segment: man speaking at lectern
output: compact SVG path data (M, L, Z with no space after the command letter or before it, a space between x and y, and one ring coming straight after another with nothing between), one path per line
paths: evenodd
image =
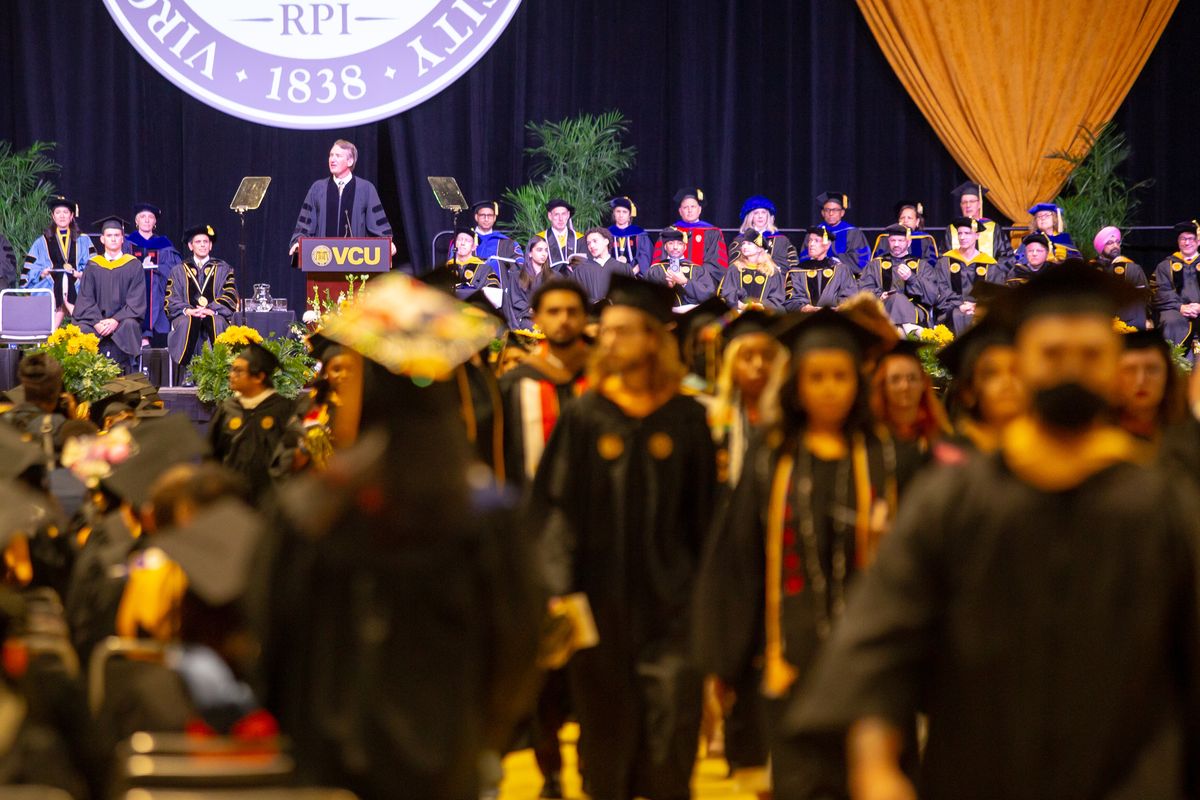
M332 145L328 160L330 177L313 182L304 200L290 243L289 255L297 254L300 237L391 237L393 233L374 185L365 179L355 177L352 172L357 160L357 148L350 142L339 139ZM396 248L394 241L391 246L391 254L395 256Z

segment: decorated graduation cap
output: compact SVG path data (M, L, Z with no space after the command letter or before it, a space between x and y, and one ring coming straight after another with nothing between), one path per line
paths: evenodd
M561 199L552 199L547 202L546 207L547 214L558 208L565 208L570 215L574 216L575 212L575 208L565 200Z
M665 285L636 279L622 275L613 275L607 297L612 306L630 307L643 312L661 323L666 324L674 321L675 316L672 310L676 300L675 293Z
M102 233L112 229L119 229L123 233L131 227L129 222L117 215L107 215L96 220L92 223L95 228Z
M869 349L880 341L874 333L853 321L843 314L828 308L822 308L815 312L789 314L781 319L772 331L781 344L796 356L815 350L830 349L844 350L854 356L856 360L861 361Z
M1026 282L1007 292L994 303L990 316L995 315L1009 322L1014 329L1025 321L1041 315L1055 313L1101 313L1114 317L1121 308L1146 301L1145 292L1134 287L1124 279L1089 265L1077 258L1067 260L1052 269L1040 271Z
M1187 233L1197 235L1200 230L1200 225L1195 220L1191 220L1178 223L1173 226L1173 230L1177 235Z
M162 209L154 204L146 202L138 202L133 204L133 213L134 217L143 212L149 212L157 218L162 217Z
M623 208L629 211L631 217L637 217L637 209L632 199L627 196L620 196L612 198L609 202L610 209Z
M191 227L184 231L183 239L187 243L191 243L196 236L203 235L207 236L214 244L217 237L217 234L213 226L206 224Z
M775 216L777 212L776 207L772 201L764 196L756 195L749 198L743 203L740 213L740 217L744 218L750 213L755 210L760 209L766 210L771 216Z
M499 203L495 200L482 200L476 202L470 206L471 214L476 214L480 210L484 208L491 209L496 216L499 216Z
M956 229L959 228L968 228L977 233L983 230L985 226L979 220L966 216L957 216L951 220L951 226Z
M483 314L442 291L399 272L390 272L373 279L363 292L324 324L321 333L325 338L352 349L393 373L421 379L443 380L498 335L501 327L493 317Z
M663 228L659 236L659 242L664 243L674 241L684 242L684 233L678 229L673 227Z
M1026 246L1030 244L1040 244L1048 250L1051 250L1051 244L1049 239L1043 232L1034 232L1023 237L1021 241L1022 245Z
M982 200L989 190L980 184L968 181L963 183L951 190L950 194L955 200L960 201L964 195L970 195L975 196Z
M818 204L818 208L823 208L828 202L835 202L845 210L849 210L849 197L844 193L840 192L826 191L817 196L816 200Z
M61 195L56 195L49 198L47 202L47 207L51 212L60 207L64 207L71 211L73 215L78 216L79 212L79 207L77 203Z
M705 201L703 190L697 187L686 187L678 190L673 197L674 202L678 205L683 203L686 199L691 198L695 199L697 203L703 205Z
M155 535L153 544L178 564L186 576L189 590L209 606L225 606L241 597L251 582L252 566L264 529L261 517L245 503L233 498L226 498L203 508L189 524Z
M978 358L990 347L1012 347L1013 337L1011 328L988 315L983 317L944 348L937 355L938 360L956 382L969 382Z
M898 217L902 213L905 208L912 208L919 217L924 217L924 209L923 205L920 201L910 200L900 200L894 207L894 215Z
M816 236L828 243L832 243L836 237L824 224L810 227L806 231L806 236Z
M104 487L136 507L141 506L149 500L155 480L169 468L178 464L196 461L209 453L208 445L189 418L181 414L168 414L159 419L145 420L129 430L132 441L127 458L111 466L111 473L100 481ZM117 434L110 432L97 438L103 439Z

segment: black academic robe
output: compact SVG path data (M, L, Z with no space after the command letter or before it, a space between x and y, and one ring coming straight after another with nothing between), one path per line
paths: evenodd
M248 496L258 498L271 486L269 471L277 447L283 436L294 409L294 401L274 392L252 409L245 407L237 395L222 401L209 423L208 435L213 458L239 475L245 482Z
M14 249L7 238L0 234L0 289L5 289L15 287L17 283L16 256Z
M1164 335L1171 343L1184 344L1194 335L1195 321L1182 315L1180 309L1183 304L1200 302L1200 255L1196 255L1190 262L1177 252L1159 263L1155 268L1153 306Z
M1159 471L1118 462L1060 493L1038 489L1017 477L998 453L919 477L908 493L895 524L807 684L802 702L791 708L783 726L792 733L841 736L852 722L879 715L904 728L918 709L928 713L929 725L917 789L922 799L1196 797L1200 744L1200 625L1197 586L1197 505L1186 489Z
M576 653L568 665L573 700L581 725L579 751L586 790L595 798L686 798L700 722L701 678L688 657L689 602L715 489L714 449L703 408L692 399L678 395L644 418L631 418L605 396L591 390L564 408L534 480L531 505L533 524L545 536L551 588L558 593L581 591L588 595L599 632L599 645Z
M95 333L95 324L104 319L114 319L120 324L109 337L101 337L102 341L108 340L131 361L141 353L142 328L140 323L145 316L147 302L142 262L126 254L111 262L103 254L90 258L78 285L78 295L72 320L86 333Z
M896 324L914 324L928 326L932 324L932 315L938 295L934 266L912 253L897 257L887 252L872 259L859 275L858 290L870 292L881 299L890 319ZM914 273L908 280L899 279L894 269L903 263Z
M603 265L591 259L578 263L572 268L567 269L566 277L580 284L587 293L589 304L594 304L607 296L612 276L618 274L629 277L634 277L632 267L611 257Z
M454 271L457 282L454 288L456 296L462 299L485 287L501 288L500 276L491 264L476 256L471 256L464 262L459 262L454 258L449 259L444 266Z
M979 281L1004 285L1009 272L987 254L979 250L970 260L956 250L949 250L938 260L932 278L937 287L937 302L935 312L935 323L947 325L958 336L972 324L974 316L962 313L958 307L967 301L975 302L974 287Z
M352 176L340 195L331 176L314 182L305 197L289 245L295 245L301 237L391 237L393 232L375 186L368 180Z
M1095 262L1100 268L1109 273L1125 280L1134 288L1149 292L1149 282L1143 268L1131 260L1123 256L1118 256L1110 261L1101 257ZM1138 330L1145 330L1148 315L1147 310L1150 297L1147 293L1146 302L1136 303L1122 310L1118 315L1124 323Z
M569 223L564 232L563 243L560 244L557 233L552 230L541 230L537 235L543 238L547 243L549 251L549 257L548 266L553 270L564 272L572 257L580 253L586 257L587 253L583 235L575 231L573 224Z
M171 270L164 297L164 305L171 324L168 347L172 360L182 365L197 353L204 340L212 342L228 327L238 306L238 295L233 267L214 257L205 263L202 276L192 256ZM208 307L217 313L212 317L197 318L184 313L188 308Z
M797 268L789 271L786 276L785 299L784 308L789 311L798 311L807 305L834 308L857 292L857 281L852 266L833 256L828 256L820 261L802 259Z
M797 250L786 235L778 233L763 232L768 251L778 267L783 272L796 267L799 259ZM738 234L727 248L730 267L741 257L741 245L745 238L744 234Z
M155 235L148 238L142 236L138 230L126 236L126 242L123 250L143 262L148 302L147 315L143 322L143 331L147 333L167 334L170 329L170 321L165 310L166 288L172 271L183 259L170 240L163 236ZM144 262L148 257L155 269L145 269Z
M779 312L784 311L785 293L785 283L783 270L777 266L775 272L769 275L753 266L735 259L718 284L718 295L733 309L737 309L740 304L757 304L770 311Z
M504 411L504 451L506 481L513 486L522 486L532 479L545 449L546 443L566 404L582 393L586 385L583 373L568 375L546 363L537 355L533 355L500 378L499 385Z
M503 482L505 474L505 462L503 449L505 420L498 382L493 371L480 359L478 364L471 360L456 368L455 381L459 396L460 412L468 439L472 445L479 460L491 468L498 481Z
M531 264L516 265L509 269L505 285L504 304L503 311L507 319L509 330L533 331L534 325L532 317L531 299L538 287L546 281L561 276L557 271L550 269L547 263L542 272L535 275Z
M647 281L668 285L666 274L671 268L676 268L689 280L686 285L673 287L677 306L688 306L702 303L715 295L720 272L703 263L695 263L685 260L681 260L674 265L669 261L657 261L650 266L645 276Z

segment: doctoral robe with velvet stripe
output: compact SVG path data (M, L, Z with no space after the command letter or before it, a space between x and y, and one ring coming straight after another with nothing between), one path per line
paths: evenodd
M172 360L181 364L193 355L203 335L207 335L211 342L227 328L238 306L238 296L233 268L227 263L211 257L202 271L198 269L192 257L174 267L167 283L165 302L166 313L171 322L171 330L168 336L168 347ZM199 307L211 308L216 314L212 317L199 318L186 315L185 310Z
M144 269L148 299L147 316L143 321L143 333L167 333L170 329L170 320L165 311L165 295L167 283L175 266L182 262L183 258L167 237L156 235L146 238L137 230L126 237L124 251L143 261L148 257L155 269Z
M375 186L366 179L353 177L345 187L340 198L334 180L330 177L313 182L302 204L290 242L293 246L302 237L391 237L393 232Z
M830 255L821 260L801 259L796 269L789 270L786 276L785 297L785 308L789 311L798 311L807 305L834 308L857 292L857 281L852 266Z
M784 311L785 289L784 273L778 266L770 276L763 271L736 260L722 277L718 290L719 296L734 310L741 304L758 304L770 311L779 312Z

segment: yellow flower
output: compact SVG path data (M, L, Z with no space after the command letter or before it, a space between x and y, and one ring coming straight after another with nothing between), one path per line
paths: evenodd
M76 354L81 350L81 343L79 338L69 340L66 344L66 352L71 355Z
M933 330L934 339L943 346L948 344L954 340L954 333L945 325L937 325Z
M1113 317L1113 329L1116 333L1123 334L1131 333L1136 331L1136 328L1128 325L1118 317Z
M258 343L262 343L262 337L256 329L246 326L233 325L228 328L221 334L215 340L217 344L221 344L239 346L247 345L252 342Z
M82 334L75 339L80 343L81 349L94 354L98 354L99 337L94 334Z

